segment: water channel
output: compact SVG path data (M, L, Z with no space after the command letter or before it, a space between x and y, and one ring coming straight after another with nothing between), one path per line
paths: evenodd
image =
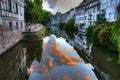
M44 42L40 39L36 41L35 40L27 41L23 41L17 44L12 48L6 52L2 55L0 57L0 80L28 80L28 76L29 76L27 72L27 68L30 68L30 66L33 60L35 59L39 61L41 60L42 46L42 42ZM92 60L93 58L94 63L97 67L98 69L99 67L100 72L96 72L96 75L98 75L99 80L120 80L120 64L118 64L118 59L117 54L113 54L113 52L107 51L103 48L95 46L93 46L91 54ZM104 74L106 78L104 78L100 77L100 74ZM42 36L44 37L48 35L51 35L47 33L49 32L47 31L46 33L48 34L44 35ZM83 54L78 51L79 55L82 56L81 54ZM69 37L70 36L66 37L69 38ZM86 60L85 60L86 62L88 61ZM58 34L57 36L59 36Z

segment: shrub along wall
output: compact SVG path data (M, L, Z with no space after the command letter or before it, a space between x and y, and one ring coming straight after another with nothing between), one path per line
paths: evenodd
M88 35L92 34L92 36L91 37L94 45L98 45L106 48L109 50L116 51L119 53L119 61L118 61L120 64L120 16L119 14L117 21L116 21L113 23L108 22L101 24L95 25L95 27L92 26L88 27L87 31L86 29L86 35Z

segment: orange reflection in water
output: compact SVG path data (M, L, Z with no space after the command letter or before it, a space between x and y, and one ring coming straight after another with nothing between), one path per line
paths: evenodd
M79 71L77 74L78 79L79 78L81 78L81 75Z
M85 78L85 80L92 80L92 78L88 75L86 75Z
M68 52L68 48L66 47L64 47L64 51Z
M64 53L59 49L59 45L55 45L54 50L55 53L54 53L56 57L58 57L61 63L63 63L69 65L76 65L77 63L78 62L74 62L71 58L72 57L70 57Z
M64 73L63 80L73 80L70 78L65 74Z
M27 69L28 73L32 73L33 69L33 66L29 66L31 67Z
M48 63L51 68L54 66L53 62L50 60L49 59Z
M43 73L48 73L48 69L47 66L43 65L42 64L42 69L41 69Z
M75 49L71 48L70 51L71 53L75 53L77 51Z

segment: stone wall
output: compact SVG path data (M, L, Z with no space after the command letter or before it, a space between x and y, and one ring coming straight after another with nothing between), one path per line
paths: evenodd
M12 26L13 30L11 32L9 29L8 22L10 21L3 21L3 23L4 24L0 25L0 54L1 54L14 45L18 42L19 42L19 41L22 37L22 28L20 26L20 25L19 26L17 30L16 28L15 21L11 21L13 24L13 28ZM19 25L20 23L21 25L21 22L18 22Z

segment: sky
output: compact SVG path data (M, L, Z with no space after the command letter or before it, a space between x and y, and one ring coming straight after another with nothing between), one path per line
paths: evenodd
M43 5L42 3L43 9L44 9L49 11L54 14L57 12L65 13L66 12L75 7L79 5L83 0L43 0Z

